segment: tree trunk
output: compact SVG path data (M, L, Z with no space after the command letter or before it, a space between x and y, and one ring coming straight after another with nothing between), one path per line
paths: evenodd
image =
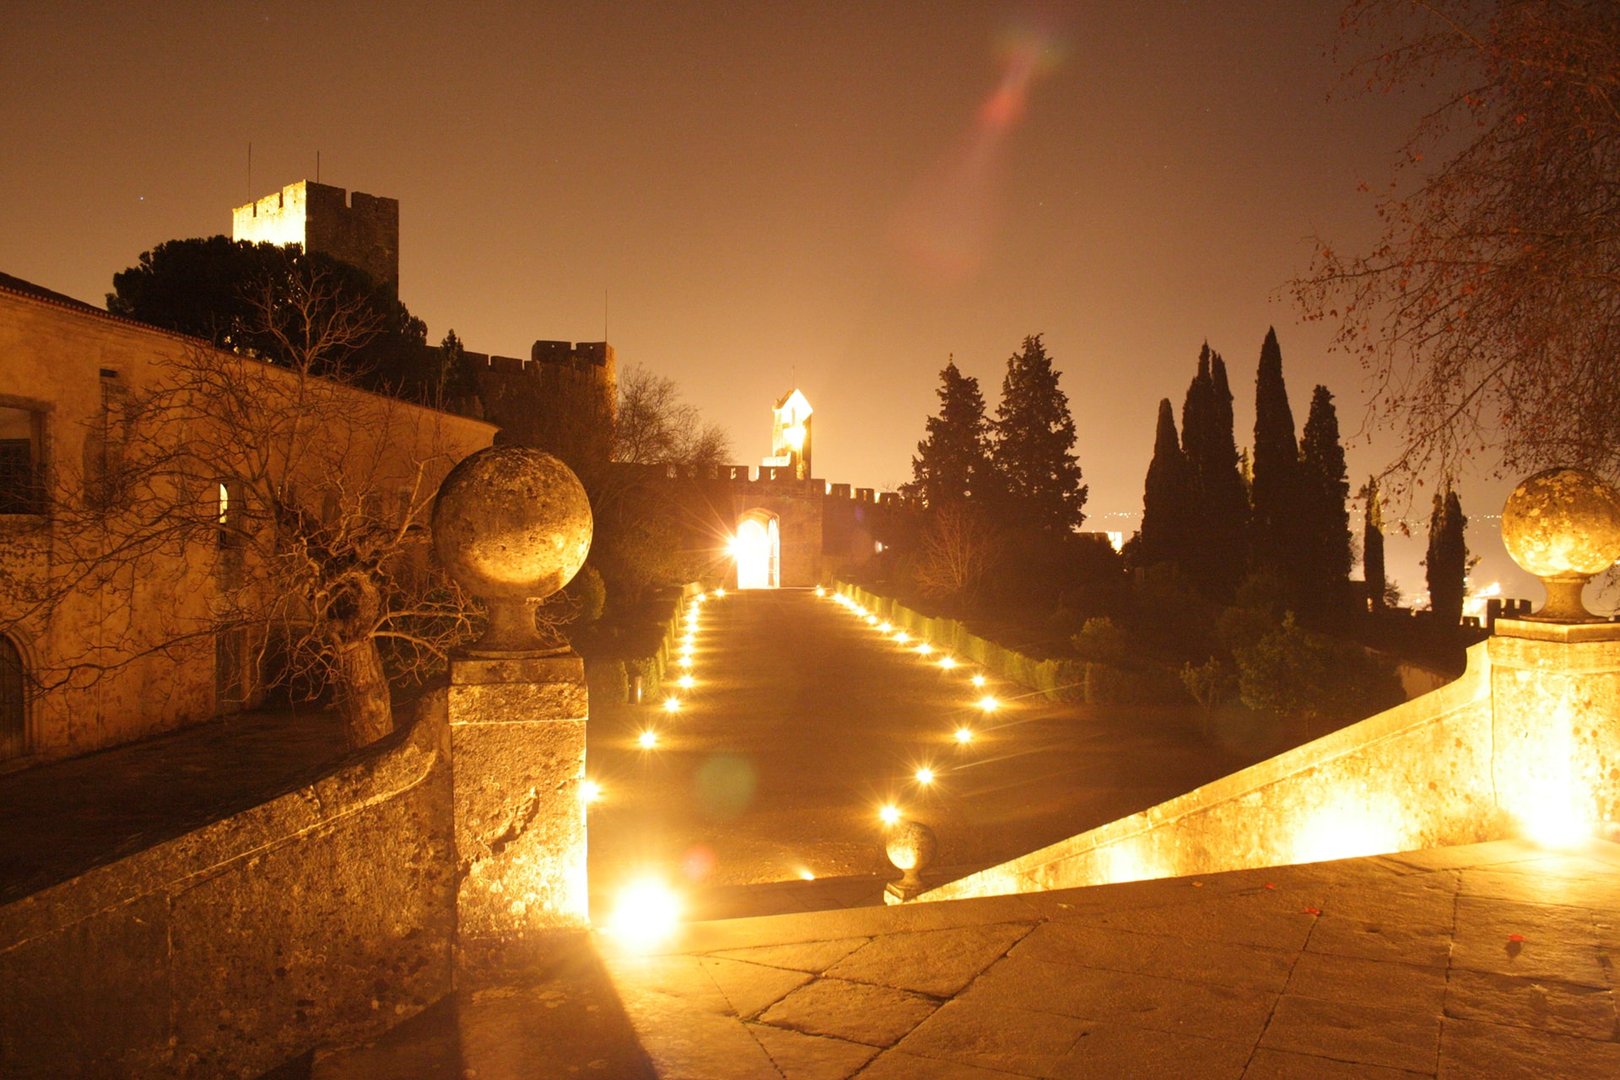
M338 701L348 747L354 749L367 745L389 734L394 730L390 693L380 654L373 639L367 638L343 648L338 654L336 664Z

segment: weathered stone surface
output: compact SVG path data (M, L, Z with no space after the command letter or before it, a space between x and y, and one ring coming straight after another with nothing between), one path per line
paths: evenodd
M1306 951L1298 955L1287 981L1287 995L1403 1009L1414 1015L1439 1015L1447 990L1445 967L1431 967Z
M452 659L449 704L454 770L454 821L460 876L457 902L460 964L470 973L523 965L543 955L548 932L583 930L587 920L585 807L579 789L584 774L586 694L581 660L577 656L539 660Z
M1592 576L1602 573L1620 557L1620 497L1610 485L1586 470L1558 467L1540 472L1517 484L1504 506L1501 519L1502 542L1517 565L1541 579L1548 589L1548 602L1535 617L1575 621L1591 618L1581 604L1580 589Z
M1063 1080L1101 1077L1125 1068L1133 1075L1161 1080L1231 1080L1251 1074L1244 1072L1253 1046L1244 1043L1114 1025L1088 1023L1077 1041L1046 1075Z
M1029 932L1029 924L1011 923L879 936L830 968L827 973L831 977L888 986L941 997L955 994Z
M1047 1076L1087 1028L1084 1021L1051 1014L958 1001L947 1003L903 1039L895 1048L915 1055L1027 1075Z
M75 1059L85 1075L255 1075L320 1043L372 1037L450 991L454 893L447 728L442 694L431 700L402 743L381 749L312 785L0 908L0 1076L73 1076Z
M761 1024L749 1024L748 1030L765 1050L785 1080L844 1080L855 1075L878 1051L870 1046L822 1036L814 1036Z
M1443 1022L1439 1080L1489 1077L1493 1080L1545 1080L1550 1077L1620 1077L1620 1042L1590 1040L1465 1019L1448 1018Z
M721 951L713 955L764 965L817 974L822 974L839 961L865 944L869 939L862 937L769 946Z
M1008 1074L1001 1070L992 1070L964 1064L914 1055L897 1049L893 1049L883 1053L859 1074L862 1080L1005 1080Z
M1322 1057L1261 1048L1255 1051L1247 1069L1243 1073L1244 1080L1412 1080L1416 1076L1431 1075L1360 1063L1353 1063Z
M1280 992L1287 982L1296 953L1259 946L1185 939L1082 924L1052 922L1039 927L1013 949L1014 955L1038 957L1049 961L1140 974L1172 972L1185 981Z
M702 968L724 994L732 1012L742 1018L750 1018L811 980L810 974L722 958L708 957L701 960Z
M760 1022L815 1035L824 1035L877 1047L891 1046L934 1011L939 1003L922 996L889 988L823 977L794 992L759 1016Z
M1530 978L1458 969L1451 972L1445 996L1445 1014L1449 1017L1482 1021L1607 1041L1614 1037L1617 1025L1616 1002L1612 990L1547 979Z
M1416 1013L1403 1008L1310 998L1286 994L1277 1003L1276 1009L1261 1041L1263 1047L1338 1060L1425 1073L1433 1072L1438 1058L1440 1023L1437 1013Z
M1024 955L1013 955L997 963L955 1000L985 1006L1011 1008L1236 1041L1256 1042L1267 1021L1275 995L1253 990L1189 983L1174 979L1054 963Z

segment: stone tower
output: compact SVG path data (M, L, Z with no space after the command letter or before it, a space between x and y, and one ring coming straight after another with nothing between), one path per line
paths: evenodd
M813 409L801 391L795 388L777 402L773 409L772 454L761 462L766 466L791 467L795 479L808 479L811 475L811 418Z
M366 194L306 180L302 180L233 210L233 239L284 245L298 243L307 251L319 252L359 268L398 294L399 200Z

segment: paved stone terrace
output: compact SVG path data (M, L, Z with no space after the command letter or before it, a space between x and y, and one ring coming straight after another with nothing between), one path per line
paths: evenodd
M603 965L537 986L500 988L467 995L463 1015L412 1026L367 1051L330 1058L313 1073L324 1080L430 1077L652 1076L673 1080L988 1080L1009 1077L1337 1078L1620 1077L1615 988L1620 957L1620 847L1600 842L1563 854L1505 842L1435 851L1059 892L692 924L674 950L650 958L621 954L599 937ZM597 1042L581 1037L580 1015L595 1018Z

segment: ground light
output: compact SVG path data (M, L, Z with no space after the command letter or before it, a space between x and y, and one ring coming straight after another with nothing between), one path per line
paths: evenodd
M586 779L581 781L580 790L580 797L583 802L590 804L600 801L603 795L602 787L599 782L591 779Z
M723 598L726 594L726 590L722 587L714 589L714 596L718 598Z
M620 890L615 910L606 927L607 932L622 944L632 949L643 951L652 949L673 937L678 927L682 909L681 898L665 882L649 875L633 881Z
M944 670L952 670L957 666L957 662L952 656L946 655L938 661L940 667Z
M975 673L970 680L974 687L981 688L985 686L987 681L985 676L981 673Z
M965 725L957 728L954 734L955 741L960 744L968 744L973 740L974 735L971 729Z
M680 699L673 695L666 697L663 703L663 708L666 712L673 713L678 712L681 707Z
M917 769L914 774L914 778L918 784L925 786L931 785L935 778L935 773L933 769L925 766Z
M690 690L695 684L695 680L693 676L689 674L683 674L677 681L677 685L684 690Z
M904 631L900 631L895 634L893 639L896 643L904 645L910 641L910 635Z
M979 699L976 703L978 708L987 713L991 713L997 710L1000 704L998 700L993 696L987 694Z
M657 746L658 738L657 732L651 729L646 729L641 732L638 738L639 745L644 749L653 749Z
M932 654L934 650L930 644L924 642L917 645L915 650L918 655L926 657Z
M893 624L885 620L877 628L879 632L887 635L892 633L894 629Z
M825 597L826 591L824 587L818 585L813 592L817 598Z
M692 656L688 654L683 654L677 660L677 664L683 668L691 668L694 662Z
M886 804L880 808L878 814L879 818L884 825L889 826L897 824L901 818L901 812L898 806L892 804Z

